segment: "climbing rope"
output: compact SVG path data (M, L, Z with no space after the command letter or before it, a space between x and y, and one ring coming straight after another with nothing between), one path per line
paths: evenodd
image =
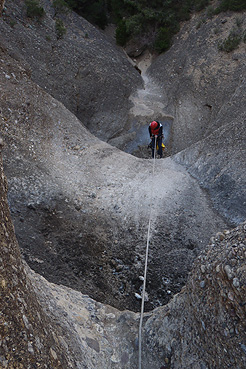
M144 277L142 294L141 311L140 315L139 332L139 358L138 362L139 364L138 368L141 369L142 367L142 331L143 315L144 311L145 293L146 286L147 268L148 261L149 245L150 234L151 226L152 215L153 201L153 185L151 185L151 197L150 195L151 201L151 205L150 210L148 227L147 238L147 244L146 249L145 262ZM155 172L155 168L156 150L156 138L155 136L154 151L154 157L152 169L152 182L154 177Z

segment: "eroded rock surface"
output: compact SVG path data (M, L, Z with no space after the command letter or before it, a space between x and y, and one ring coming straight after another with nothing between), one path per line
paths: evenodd
M102 139L107 140L117 136L125 130L129 124L128 119L128 112L132 104L128 99L131 93L137 89L142 83L140 75L128 60L120 49L112 45L103 34L84 19L72 12L64 11L56 15L51 1L40 1L40 5L45 8L45 16L39 21L27 17L24 1L7 0L5 4L5 10L0 21L0 43L14 59L21 62L29 73L32 80L67 107L71 111L89 128L91 132ZM61 19L66 32L62 38L57 39L56 24L56 19Z
M223 52L218 50L219 43L227 38L232 31L242 32L245 27L245 13L222 13L210 19L202 14L193 16L192 20L184 24L173 45L169 51L157 58L148 70L149 75L158 83L164 97L165 105L164 110L174 117L172 128L172 153L180 152L173 157L177 162L183 164L209 194L215 208L233 224L238 224L246 219L246 179L245 175L246 171L246 134L245 127L246 85L245 42L241 42L238 48L229 53Z
M47 65L48 61L41 51L50 50L50 40L54 48L50 61L58 61L66 44L54 39L54 21L49 10L43 24L32 23L23 25L22 2L17 3L15 25L10 11L14 3L9 0L5 16L0 25L7 37L1 41L0 72L1 133L4 144L4 163L9 185L9 202L22 254L32 268L47 278L49 282L26 267L24 272L7 209L5 179L1 175L1 303L2 334L0 361L2 366L18 365L27 368L36 363L45 368L137 368L137 342L139 314L127 311L120 311L104 304L110 304L120 309L140 310L140 302L134 296L141 293L141 282L138 276L143 275L147 228L151 205L153 209L147 288L149 300L146 304L146 311L160 305L167 304L145 314L143 337L143 365L147 368L208 369L245 368L245 223L230 233L225 230L229 224L237 224L245 219L245 139L244 120L245 85L238 73L243 72L242 54L228 66L225 62L229 57L223 56L228 86L220 96L220 82L213 93L219 96L215 111L206 130L195 120L211 106L206 97L200 112L196 111L197 99L203 98L203 90L212 93L215 74L204 88L201 61L194 59L194 74L199 92L187 96L177 105L177 97L189 84L184 74L179 78L179 57L171 64L177 72L174 83L168 81L158 101L158 112L170 113L174 118L174 152L182 148L187 148L171 158L156 161L155 174L153 178L153 161L136 158L100 141L91 134L82 123L59 101L51 97L47 90L66 104L66 95L72 111L74 101L70 101L70 81L66 93L62 88L62 83ZM117 110L117 117L129 108L129 98L135 78L131 73L122 96L118 90L114 102L109 109L103 105L94 115L94 88L86 90L85 105L92 98L90 109L95 123L103 110L110 118ZM92 27L69 14L63 17L78 23L78 38L82 37L86 45L100 45L101 39ZM104 58L94 60L98 73L95 82L105 86L107 74L103 72ZM141 89L131 99L136 102L131 114L141 116L141 109L135 110L141 96ZM161 67L155 74L165 75L163 68L168 66L161 55L154 65ZM68 66L62 63L57 66L63 79L69 77ZM120 65L119 73L128 73L121 58L117 56L113 69ZM194 260L199 255L186 287L177 295L186 281ZM191 31L180 36L184 42L196 32L194 26ZM171 60L176 52L175 44L166 56ZM220 231L201 255L211 235ZM28 47L21 49L20 38L25 43L30 35ZM50 29L51 39L44 41L46 29ZM236 64L235 82L230 74ZM70 28L67 41L75 37ZM231 82L234 91L227 100ZM100 96L96 103L104 101L101 89ZM123 107L119 106L118 96L124 97L121 101ZM83 32L82 27L89 31L88 38ZM184 126L178 117L184 115ZM195 179L185 170L184 165L188 168ZM48 10L50 3L43 2ZM232 121L225 124L226 117Z
M145 326L145 340L147 355L150 364L154 353L163 359L164 368L229 368L244 368L246 364L246 338L245 319L246 307L245 303L246 273L245 265L246 255L246 224L244 223L231 232L218 233L211 239L211 243L206 249L196 260L186 286L183 291L172 300L167 306L155 310ZM152 368L159 368L153 364Z
M37 299L30 282L24 271L19 248L15 236L14 229L12 224L7 202L7 182L3 172L2 157L0 157L0 293L0 299L1 303L0 314L0 368L36 368L40 367L45 368L74 368L73 364L74 360L66 350L61 337L62 333L61 329L56 327L46 315L43 310ZM0 144L0 150L3 148Z
M246 23L245 13L234 13L228 12L211 17L201 13L193 16L191 20L184 23L171 48L167 52L156 59L148 70L149 75L159 84L163 95L164 110L174 117L173 127L173 153L178 152L207 137L217 129L230 124L232 126L245 115L245 73L246 69L245 58L245 42L241 42L238 48L229 53L223 52L218 49L218 45L228 37L231 31L241 32L245 29Z
M143 274L147 231L150 209L153 205L152 236L149 269L148 289L150 294L149 309L168 301L172 295L178 291L185 282L193 260L207 243L211 234L226 227L224 220L211 209L210 201L190 175L170 158L156 161L155 175L153 179L153 161L136 158L106 144L93 137L82 125L80 121L61 104L32 82L22 67L17 65L6 54L2 53L1 78L2 92L1 99L2 131L5 142L5 166L10 188L9 199L18 239L24 256L31 267L38 271L51 281L71 286L99 300L123 309L127 307L138 311L140 303L135 297L141 287L139 276Z
M30 270L27 266L23 267L13 230L6 197L6 181L1 168L1 268L1 367L8 368L12 365L27 368L35 365L45 368L84 368L91 369L97 367L131 369L138 367L138 336L139 314L128 311L123 312L95 301L77 291L47 282L44 278ZM231 231L217 232L204 252L197 258L185 288L165 306L144 314L142 354L142 367L157 369L164 368L183 369L187 368L196 369L229 368L233 367L241 369L245 368L246 333L245 329L246 243L246 223Z

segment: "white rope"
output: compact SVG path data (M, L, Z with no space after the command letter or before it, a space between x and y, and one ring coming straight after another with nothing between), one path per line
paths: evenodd
M141 369L142 367L142 331L143 315L144 311L145 293L146 286L147 268L148 260L149 244L151 225L152 216L153 198L153 185L151 185L151 206L150 211L148 228L147 239L146 254L145 259L144 280L143 284L142 297L141 310L139 328L139 362L138 360L139 365L138 368ZM152 182L154 177L155 172L155 168L156 150L156 138L155 136L154 151L154 157L152 171Z

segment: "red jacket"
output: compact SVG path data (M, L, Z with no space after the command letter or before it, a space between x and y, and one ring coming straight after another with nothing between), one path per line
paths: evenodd
M157 127L155 128L154 128L150 125L154 122L150 123L149 127L149 131L150 137L153 135L162 136L163 132L163 128L162 123L161 125L158 121L157 123Z

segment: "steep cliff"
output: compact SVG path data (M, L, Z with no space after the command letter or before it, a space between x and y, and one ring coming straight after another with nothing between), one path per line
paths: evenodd
M23 267L8 208L6 193L6 182L1 163L0 189L1 279L1 343L0 360L1 368L15 367L20 368L36 367L49 368L85 368L92 369L96 367L131 369L138 366L138 333L139 315L128 311L121 312L111 307L96 302L80 293L68 288L48 283L45 279L34 273L27 267ZM185 288L172 299L170 303L149 313L145 313L143 329L142 362L143 368L203 369L232 368L244 369L245 365L246 340L245 317L246 247L246 223L231 231L220 232L211 239L211 243L196 261Z
M7 0L5 4L5 10L0 21L0 45L5 47L11 56L22 63L29 72L32 80L61 102L81 120L90 130L94 134L102 139L107 140L120 134L129 125L128 114L131 104L128 98L133 91L143 83L139 74L120 49L112 45L103 34L84 19L72 12L64 11L56 13L51 1L40 1L40 5L44 7L45 15L38 21L33 18L27 17L24 1ZM61 25L66 31L62 38L57 36L57 19L61 19Z
M128 308L138 310L139 304L134 295L141 287L141 282L138 277L143 271L146 232L151 202L154 208L153 227L152 256L149 265L150 280L149 285L150 300L149 309L169 300L173 293L179 291L186 279L193 260L216 230L227 227L224 220L214 212L206 195L180 165L176 164L172 159L160 160L156 163L156 177L152 176L152 161L136 158L108 145L91 135L77 118L60 103L49 95L33 82L24 68L9 57L6 52L2 52L0 68L1 108L1 132L5 142L4 157L5 168L9 186L9 201L17 235L24 257L31 267L42 274L51 281L71 286L103 302L109 303L119 308ZM167 279L170 285L164 284Z
M5 171L9 185L8 199L22 255L38 275L23 265L15 237L6 198L6 180L1 170L0 180L1 198L0 207L1 260L1 343L0 366L27 368L34 365L46 368L137 368L139 313L121 311L127 308L139 312L140 304L134 293L141 293L142 283L138 276L143 275L147 226L151 207L153 211L147 286L148 298L143 329L143 368L204 369L244 368L246 347L245 336L245 223L245 197L245 82L239 73L244 73L243 42L233 54L220 54L217 48L218 37L209 43L213 24L228 26L219 37L224 38L237 18L234 14L221 15L199 25L197 16L184 25L173 46L167 54L158 58L149 70L148 78L155 81L156 90L143 92L145 99L158 93L157 110L152 110L151 101L141 111L141 88L129 103L129 98L140 78L119 53L114 57L115 50L96 29L73 14L63 14L62 18L68 29L63 41L55 36L53 13L48 1L42 2L47 14L41 24L27 19L22 2L7 1L4 17L0 21L2 35L0 53L0 125L4 146L3 152ZM115 112L121 116L120 129L127 133L128 114L143 120L154 112L173 115L173 157L155 161L155 176L153 176L153 161L133 157L99 140L86 127L105 139L114 137L105 122L112 122L112 128L119 127ZM80 111L81 121L63 105L75 112L78 106L75 91L81 83L84 114ZM104 48L109 48L112 59L104 70ZM84 61L81 77L75 78L80 56ZM239 226L230 232L224 229L233 224ZM107 81L112 67L114 81ZM90 126L90 112L96 128ZM188 59L189 45L194 58ZM210 124L203 130L205 118ZM179 68L180 59L184 62L183 69ZM166 73L173 68L173 74Z
M224 13L211 17L205 12L193 16L191 20L183 24L182 28L174 40L173 46L167 52L156 59L148 70L148 74L159 84L164 95L164 110L174 117L173 128L173 153L180 151L208 136L224 126L228 125L233 126L244 117L245 95L245 73L246 69L245 58L245 44L243 37L246 25L245 13ZM226 52L219 49L219 45L226 40L233 32L241 36L241 43L230 52Z
M31 367L54 368L74 368L73 364L74 360L66 350L61 338L62 332L60 328L56 327L46 315L43 310L42 306L38 302L29 279L26 275L22 262L19 248L15 236L7 201L7 183L6 178L3 172L2 157L0 152L0 292L1 305L0 310L0 368L27 368ZM3 148L0 142L0 150Z
M222 13L211 18L204 14L195 15L191 21L184 24L171 49L166 53L156 59L149 69L149 74L160 86L165 96L165 111L174 116L172 128L173 132L173 153L180 152L173 158L187 167L190 172L208 192L216 209L232 223L237 224L246 219L246 208L245 204L246 192L246 164L245 160L246 152L245 108L246 102L246 84L245 75L246 71L245 56L246 49L243 36L246 25L245 13ZM233 32L241 36L241 43L229 53L219 50L219 45L226 40Z

